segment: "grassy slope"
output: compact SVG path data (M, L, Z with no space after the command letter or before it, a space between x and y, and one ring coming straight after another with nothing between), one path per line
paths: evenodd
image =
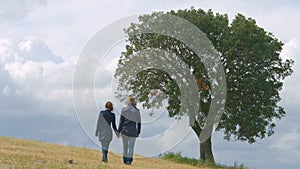
M127 169L169 169L199 169L199 167L196 167L189 165L180 164L165 160L161 159L147 158L135 158L133 164L130 166L124 165L122 162L122 157L109 151L109 163L105 164L101 163L101 153L100 151L83 148L44 143L39 141L23 140L5 137L0 137L0 168L68 168L82 168L86 169L91 168L102 168L104 169L109 168L109 169L113 168L118 169L122 168ZM207 168L200 168L202 169L209 169ZM72 160L72 162L68 161Z

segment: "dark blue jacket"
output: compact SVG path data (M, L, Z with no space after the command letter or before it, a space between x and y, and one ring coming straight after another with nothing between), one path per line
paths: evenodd
M141 128L141 118L139 109L138 109L132 104L128 104L127 107L125 107L122 109L119 126L118 131L119 132L124 135L131 137L136 137L140 134Z
M115 114L113 113L109 110L104 110L100 112L99 115L97 123L96 133L95 134L99 139L99 141L111 141L112 139L112 132L111 125L115 132L117 132L117 129L115 121Z

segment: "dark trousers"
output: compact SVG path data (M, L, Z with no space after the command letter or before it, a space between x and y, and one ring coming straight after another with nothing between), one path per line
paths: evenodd
M102 149L102 161L104 162L108 162L108 160L107 156L110 142L110 140L106 141L108 140L103 140L101 141Z
M104 162L108 162L108 157L107 159L108 151L104 149L102 149L102 161Z

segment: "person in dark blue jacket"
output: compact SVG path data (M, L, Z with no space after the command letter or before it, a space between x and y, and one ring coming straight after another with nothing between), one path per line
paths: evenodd
M139 135L141 131L141 118L139 109L136 108L136 102L134 98L132 97L128 97L127 102L127 106L122 109L119 124L118 132L120 132L122 136L123 148L123 160L124 164L128 164L129 165L131 164L133 160L134 148L136 137L139 137Z
M100 111L98 118L96 130L95 136L96 135L101 143L102 151L102 161L104 162L108 162L107 154L108 154L109 145L112 140L112 131L111 126L118 138L119 136L119 132L118 134L117 129L115 121L115 115L116 114L112 113L113 109L113 105L112 102L109 101L105 103L106 110L104 110Z

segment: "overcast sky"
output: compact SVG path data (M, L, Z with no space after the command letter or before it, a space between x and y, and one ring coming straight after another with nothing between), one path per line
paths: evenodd
M98 111L93 112L87 117L91 122L90 127L80 125L73 102L72 79L76 61L84 47L97 31L119 19L132 15L150 13L154 11L165 11L189 8L192 6L206 10L211 9L216 13L227 14L231 20L238 13L255 19L259 26L272 33L285 44L281 56L294 59L294 74L286 79L281 94L282 99L280 103L285 109L288 115L278 122L274 135L251 145L239 142L227 142L222 139L222 133L214 132L213 137L213 148L216 161L222 164L232 165L236 162L242 163L251 168L264 169L268 168L277 169L287 168L294 169L300 167L300 127L299 123L300 95L296 93L300 90L300 67L299 63L300 47L300 25L298 21L300 17L300 2L296 0L285 1L275 0L256 1L218 0L191 0L187 1L173 0L158 1L134 0L119 1L115 0L99 1L67 0L63 1L57 0L0 0L0 135L21 138L38 140L66 145L73 145L83 147L98 148L91 133ZM185 156L199 158L199 145L194 133L184 128L179 132L182 136L177 141L170 131L185 123L177 123L167 117L165 110L157 110L160 114L149 117L147 112L142 112L144 126L141 138L151 138L164 132L170 134L169 144L153 144L152 148L138 146L137 152L147 155L164 150L180 152ZM99 64L96 79L95 100L101 110L106 99L111 99L113 88L112 76L117 59L114 54L123 47L119 44L107 53L107 57ZM117 152L121 150L121 141L114 138L111 148ZM115 112L117 116L122 105L120 102ZM164 146L163 150L158 148Z

